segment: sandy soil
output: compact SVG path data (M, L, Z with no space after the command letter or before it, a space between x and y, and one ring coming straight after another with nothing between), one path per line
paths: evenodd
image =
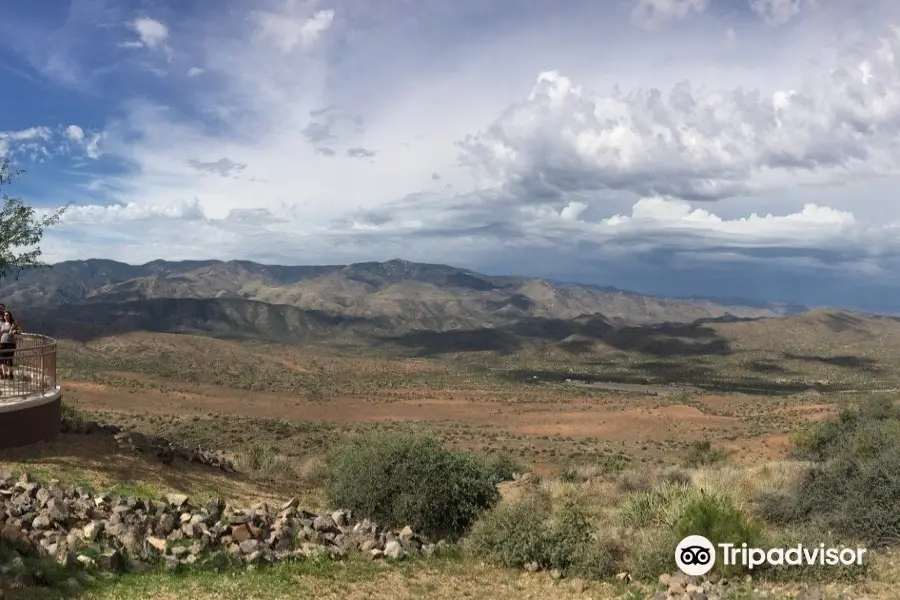
M504 432L512 436L548 439L560 437L636 442L687 442L704 439L728 439L722 446L732 451L734 458L754 463L761 458L776 459L786 456L789 443L785 435L751 436L747 421L739 416L741 409L766 400L745 395L703 396L695 399L692 406L673 404L661 406L658 397L630 398L626 404L613 394L607 402L588 397L549 401L546 396L532 398L520 393L513 402L487 393L423 390L421 394L410 392L393 398L351 397L333 398L325 402L316 402L288 394L245 392L222 389L203 389L162 393L152 390L125 391L94 383L67 381L64 392L68 400L86 410L164 415L200 415L215 413L265 418L342 424L372 422L406 422L459 423ZM820 403L773 409L773 413L786 412L802 420L817 420L831 413L831 407Z

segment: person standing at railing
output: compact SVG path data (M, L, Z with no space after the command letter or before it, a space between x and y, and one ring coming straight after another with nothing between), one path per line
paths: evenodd
M15 336L21 333L21 329L9 311L4 311L0 325L0 378L10 380L14 379L13 370L13 359L16 347Z

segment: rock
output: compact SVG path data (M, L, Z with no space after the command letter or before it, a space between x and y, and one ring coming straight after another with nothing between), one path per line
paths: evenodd
M231 534L232 539L236 542L239 543L249 540L253 537L251 533L250 529L247 524L243 524L232 527Z
M83 538L87 541L94 542L92 541L96 540L103 527L102 523L98 521L91 521L84 526L82 530Z
M405 557L405 553L402 547L399 542L395 541L390 541L385 544L384 551L383 551L385 556L393 560L399 560Z
M166 499L169 503L177 508L181 508L186 504L188 500L188 496L181 494L173 493L166 495Z
M576 578L570 581L570 585L571 589L577 594L581 594L588 588L584 580L580 578Z
M105 571L118 572L122 571L125 565L124 558L120 552L116 550L109 550L99 555L96 561L99 567Z
M314 519L312 527L315 531L324 532L333 531L337 527L335 522L330 516L326 515L320 515Z
M539 567L538 563L533 561L533 562L526 563L524 566L524 570L527 572L531 573L535 573L539 571L540 567Z
M165 553L167 546L167 541L163 538L151 536L146 538L147 544L155 549L161 553Z
M550 574L552 578L552 579L557 580L561 579L563 575L561 570L555 568L551 570Z
M33 529L37 530L46 529L50 527L51 523L51 519L45 514L41 514L34 518L31 525Z

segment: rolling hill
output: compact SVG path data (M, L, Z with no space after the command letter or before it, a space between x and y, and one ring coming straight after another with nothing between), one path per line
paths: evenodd
M794 306L726 304L707 299L674 299L645 296L614 289L511 276L489 276L450 266L414 263L400 260L327 266L276 266L243 261L155 261L140 266L95 259L58 263L47 269L31 270L0 284L0 299L26 319L32 330L39 322L52 331L59 328L61 321L88 323L111 330L198 331L219 335L301 341L327 336L400 334L419 330L442 331L500 327L531 320L571 320L587 315L601 315L617 326L678 323L721 317L752 318L782 316L803 310Z

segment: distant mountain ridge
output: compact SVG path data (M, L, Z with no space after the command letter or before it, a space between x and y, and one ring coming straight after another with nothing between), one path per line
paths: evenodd
M599 314L617 326L693 322L699 319L779 317L802 312L803 307L773 303L722 303L709 299L659 298L608 288L514 276L490 276L447 265L416 263L400 260L342 265L298 266L265 265L248 261L153 261L139 266L103 259L59 262L50 268L23 272L18 279L8 279L0 283L0 299L16 311L30 313L44 320L61 318L112 326L128 321L134 326L151 318L177 329L176 316L187 329L214 329L278 333L279 328L294 337L329 328L401 333L419 330L441 331L503 326L529 319L569 320Z

